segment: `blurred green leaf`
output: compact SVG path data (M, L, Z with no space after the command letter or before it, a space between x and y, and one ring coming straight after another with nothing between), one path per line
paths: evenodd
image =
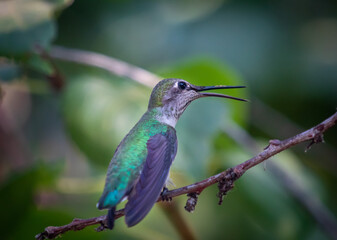
M1 232L0 235L1 239L7 239L3 237L12 235L16 228L23 222L25 217L29 213L30 209L35 207L34 199L34 195L36 190L38 186L45 185L49 185L55 178L59 172L59 168L52 167L42 164L38 164L31 169L25 170L27 171L21 173L13 174L10 179L6 182L0 188L0 206L7 207L11 206L11 211L2 211L0 219Z
M177 132L179 144L176 160L173 166L183 170L197 179L200 179L207 176L207 167L211 153L212 139L221 128L226 127L226 119L231 118L243 126L247 118L247 112L248 104L246 103L227 99L207 98L197 100L190 105L182 116L177 125ZM242 80L234 70L222 63L213 59L205 58L197 58L167 66L159 70L160 75L167 77L182 78L196 85L244 85ZM246 93L245 89L232 89L225 91L223 90L217 91L222 93L245 98Z
M22 73L22 69L20 67L13 63L7 62L2 62L4 63L0 63L0 81L10 81L19 78Z
M72 138L82 152L86 154L93 163L107 166L117 146L122 139L145 112L147 108L148 98L150 94L149 90L131 82L117 79L106 79L95 76L85 76L74 79L69 82L62 98L63 106L63 113L66 125Z
M160 75L166 77L182 78L196 85L245 85L245 83L238 73L234 69L222 62L218 60L211 58L194 58L176 63L175 64L166 66L159 70ZM230 117L237 121L237 123L243 124L246 120L246 112L248 108L247 104L240 102L232 100L223 100L223 102L229 110ZM216 90L215 92L223 93L234 96L238 97L247 98L247 90L243 89L231 89L229 90Z
M29 1L25 0L9 0L0 2L0 53L9 54L19 54L31 50L37 44L43 47L47 46L55 36L56 28L55 23L53 20L53 15L56 10L69 4L72 1L66 0L33 0Z
M71 221L74 218L64 211L60 210L39 210L35 208L31 208L24 217L22 215L22 223L17 223L16 227L17 231L13 231L7 240L14 239L33 239L35 235L43 231L45 227L52 225L54 226L63 225Z
M33 195L36 182L36 178L35 171L30 171L13 177L6 184L6 185L1 187L0 194L1 195L0 202L1 206L5 207L8 206L12 206L14 211L3 211L1 215L1 221L0 223L2 228L1 235L4 236L10 235L12 231L16 228L15 224L21 224L22 218L33 204ZM18 219L18 215L20 216Z
M42 56L36 55L31 55L27 60L27 66L36 71L45 75L51 75L53 72L54 71L52 67L49 62L48 62L41 57Z

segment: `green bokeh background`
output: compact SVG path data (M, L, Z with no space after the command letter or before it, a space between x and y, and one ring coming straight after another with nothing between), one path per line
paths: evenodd
M261 151L270 139L284 139L318 123L333 113L337 106L337 2L330 0L317 1L215 0L128 1L106 0L95 1L87 0L7 0L0 3L0 239L31 239L46 227L68 224L74 218L90 218L106 213L97 211L95 206L103 188L106 169L116 147L120 141L146 110L151 89L127 78L118 77L100 69L53 59L35 54L36 45L47 50L54 45L102 53L146 69L163 77L183 78L197 85L225 84L230 85L246 85L247 89L230 90L229 94L250 99L249 104L220 99L201 99L192 103L181 118L176 128L179 142L178 154L170 172L177 188L203 179L242 162L255 154L247 147L233 140L228 134L228 130L240 130L252 136ZM221 206L217 204L217 188L213 185L200 195L194 214L184 211L185 196L174 198L182 216L198 239L329 239L329 235L288 189L273 170L275 166L285 172L294 184L309 193L307 199L320 201L334 218L337 214L337 149L336 127L329 130L325 136L326 143L315 146L304 154L305 145L299 145L250 170L238 181ZM115 230L96 233L92 227L62 235L62 239L179 239L178 232L160 207L156 205L142 222L129 230L121 219L117 220Z

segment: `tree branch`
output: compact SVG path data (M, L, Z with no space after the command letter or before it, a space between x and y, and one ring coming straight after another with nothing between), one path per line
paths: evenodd
M320 199L314 196L307 190L300 185L295 182L291 175L280 167L273 161L268 163L268 169L277 179L283 187L287 190L289 194L299 202L303 208L307 210L320 226L323 231L333 239L337 239L337 221L335 217L331 212L324 204ZM227 128L223 128L224 132L241 146L245 148L254 154L257 154L259 151L259 147L257 143L247 132L234 122L231 122Z
M52 46L48 52L50 58L73 62L97 67L106 70L115 75L129 78L143 85L153 88L161 78L158 76L146 70L115 58L110 57L106 55L94 52L58 46ZM45 55L45 51L40 48L35 48L35 52L40 55Z
M47 61L52 68L53 69L53 73L46 76L46 77L49 81L50 86L56 91L59 92L64 87L65 81L64 77L63 76L59 70L57 66L53 60L54 60L45 49L38 45L35 46L35 51L39 53L41 57L42 58Z
M165 192L162 196L166 199L176 197L185 194L189 194L188 208L193 210L197 200L197 195L201 193L206 188L218 182L219 191L218 195L220 199L219 203L221 203L224 195L234 187L234 182L242 176L246 171L280 152L300 143L311 140L309 146L316 143L322 142L323 138L323 133L337 123L337 112L314 127L295 136L282 141L278 140L270 140L268 145L264 150L254 157L232 168L230 168L216 175L210 177L202 181L177 189ZM52 239L70 230L81 230L87 226L101 224L96 230L101 231L105 229L106 215L94 218L88 219L74 219L70 224L62 226L56 227L51 226L46 228L45 231L35 236L35 238L39 240L46 239ZM124 215L124 208L116 212L116 219ZM160 197L158 201L163 200ZM191 201L193 206L191 206Z

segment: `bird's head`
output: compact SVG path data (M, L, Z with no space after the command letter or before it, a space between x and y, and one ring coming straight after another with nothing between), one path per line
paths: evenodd
M177 119L179 118L189 104L194 100L203 97L219 97L232 99L242 101L247 101L247 100L226 95L222 94L209 92L204 92L208 90L219 89L246 88L244 86L228 86L224 85L210 86L197 86L193 85L186 81L181 79L164 79L157 84L152 91L150 99L148 108L150 109L159 107L173 113Z

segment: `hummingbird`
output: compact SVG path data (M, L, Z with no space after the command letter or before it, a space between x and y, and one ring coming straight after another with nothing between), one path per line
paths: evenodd
M129 199L125 206L125 221L128 227L134 226L142 220L149 212L160 196L163 190L166 190L166 182L169 177L169 170L177 152L177 139L175 127L178 120L189 104L194 100L204 97L216 97L227 98L242 101L247 101L247 100L222 94L203 91L218 89L226 89L243 88L246 86L228 86L224 85L210 86L195 86L182 79L171 78L160 81L154 88L151 94L147 111L125 137L118 146L110 162L107 172L104 190L102 195L97 204L97 209L109 209L107 216L107 227L113 230L116 205L125 199Z

